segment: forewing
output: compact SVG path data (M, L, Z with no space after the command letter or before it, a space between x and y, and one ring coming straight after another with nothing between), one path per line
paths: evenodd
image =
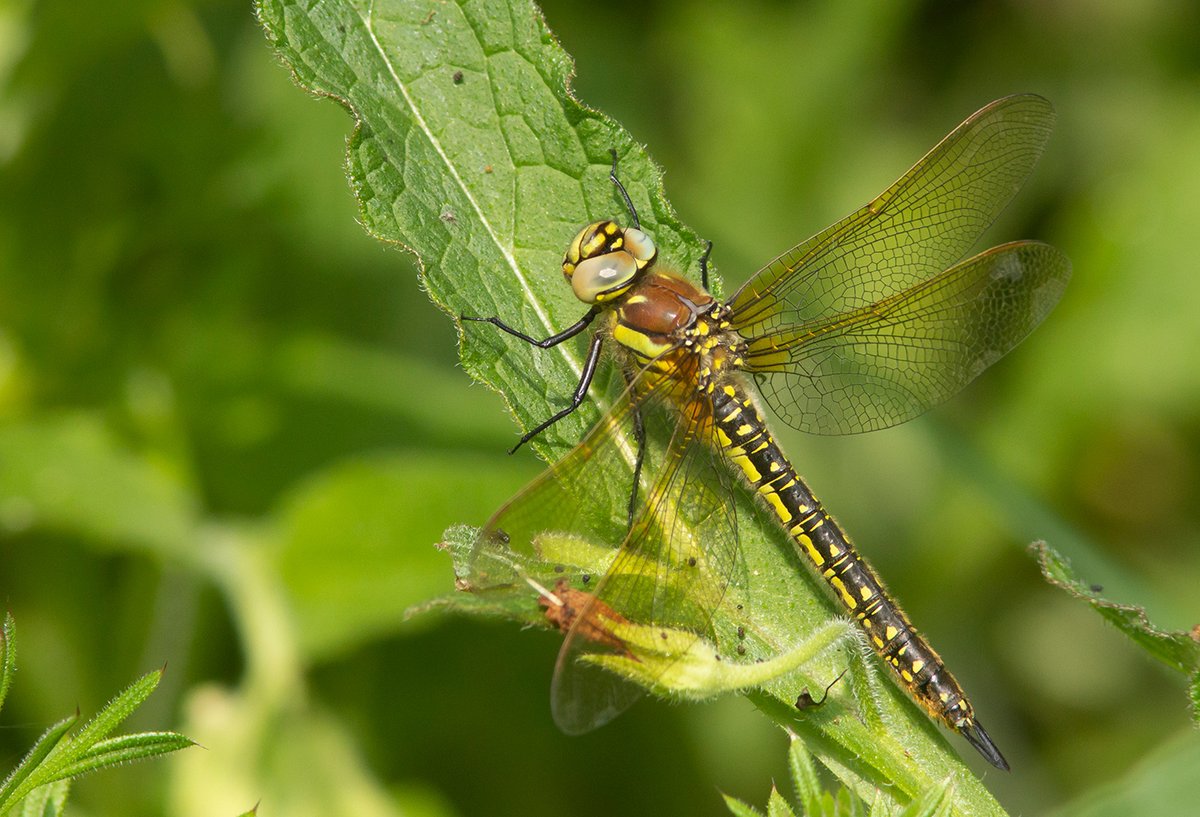
M1070 277L1070 263L1059 250L1039 242L1015 242L987 250L905 291L863 308L781 329L750 341L745 357L747 370L764 375L759 381L763 395L786 423L805 431L827 434L863 432L904 422L956 393L1023 339L1057 303Z
M862 308L904 291L960 260L1016 193L1041 155L1053 125L1054 113L1048 101L1036 95L1017 95L995 101L969 117L883 193L867 205L775 259L747 282L730 301L734 325L748 338L763 336L775 329Z

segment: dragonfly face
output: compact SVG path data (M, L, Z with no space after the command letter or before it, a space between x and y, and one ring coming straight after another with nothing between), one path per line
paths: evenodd
M751 374L780 420L800 430L830 434L858 433L902 423L950 397L1023 339L1054 306L1069 280L1070 264L1061 252L1035 241L1012 242L961 260L1029 175L1049 136L1054 111L1042 97L1021 94L996 101L972 115L872 202L771 261L724 304L683 276L653 266L658 255L613 167L612 177L636 226L622 227L612 219L589 224L578 233L564 256L563 273L590 311L572 327L539 341L493 318L479 318L543 349L575 336L603 314L571 405L524 435L522 442L575 409L586 396L605 339L612 337L629 387L582 442L493 516L478 536L476 552L507 548L539 552L549 537L612 553L604 578L554 622L566 632L552 692L555 719L565 731L576 733L596 727L633 702L630 686L587 659L595 651L621 652L605 630L616 619L711 638L712 617L740 564L736 511L737 490L750 490L777 518L798 552L822 578L909 697L1002 769L1008 765L977 719L967 697L932 647L919 634L838 524L824 509L774 441L744 373ZM630 466L633 474L628 514L595 509L595 473L619 473ZM640 490L643 463L650 478L649 490Z
M638 228L621 228L615 221L602 221L585 226L576 236L569 247L562 265L564 275L571 284L576 295L582 301L589 304L609 302L623 295L634 283L639 273L652 263L657 253L657 248L651 238Z

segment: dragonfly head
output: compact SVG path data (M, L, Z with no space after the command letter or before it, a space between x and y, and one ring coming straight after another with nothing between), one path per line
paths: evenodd
M576 295L583 302L593 304L615 299L628 290L638 276L656 257L657 247L649 236L638 228L623 228L613 220L592 223L582 229L571 242L563 261L563 274L571 284Z

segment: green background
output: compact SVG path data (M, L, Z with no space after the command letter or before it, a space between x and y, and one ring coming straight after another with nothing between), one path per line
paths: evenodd
M771 780L784 781L784 737L739 698L686 709L645 702L597 734L567 739L552 727L546 697L556 639L496 624L428 617L402 623L405 608L450 588L449 563L432 547L448 524L480 522L539 467L533 455L504 456L516 433L499 399L458 371L453 326L421 293L410 259L364 235L342 169L349 116L336 104L307 97L290 82L243 2L62 2L0 5L0 596L17 619L21 667L0 728L0 769L8 769L47 724L78 706L87 715L144 670L168 663L164 684L129 726L181 729L207 748L86 779L74 793L75 814L236 814L262 799L261 814L722 814L717 789L762 804ZM1038 172L989 237L1046 239L1071 256L1076 274L1061 305L1025 344L949 405L896 431L821 440L781 431L784 447L954 669L1015 771L985 780L1012 813L1185 813L1194 800L1171 801L1171 786L1200 773L1182 685L1080 605L1042 582L1024 544L1045 537L1112 599L1144 605L1161 626L1186 629L1200 619L1200 364L1200 282L1190 249L1200 218L1200 12L1191 3L1077 3L728 4L544 4L548 23L577 62L577 96L623 123L665 169L667 194L685 222L715 243L714 260L730 289L780 251L864 203L980 104L1015 91L1038 91L1057 105L1059 126Z

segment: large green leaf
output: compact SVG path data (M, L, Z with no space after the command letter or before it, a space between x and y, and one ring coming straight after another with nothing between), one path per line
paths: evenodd
M1200 725L1200 628L1189 632L1164 630L1152 623L1143 608L1111 601L1099 595L1100 589L1086 584L1074 571L1068 561L1044 542L1034 543L1031 549L1038 560L1043 576L1052 584L1089 605L1106 620L1149 654L1172 669L1183 674L1188 682L1193 719Z
M589 221L623 215L623 208L608 178L610 148L622 155L621 171L646 228L659 244L662 261L692 271L703 246L675 217L663 197L660 173L617 124L577 102L568 90L571 63L532 4L523 0L462 4L438 2L319 2L315 0L259 0L259 14L270 38L303 87L346 104L358 122L349 142L349 170L366 228L379 238L403 244L420 258L423 284L435 302L450 314L495 315L533 335L547 335L574 322L584 311L559 276L561 256L574 232ZM816 757L860 795L902 807L947 778L955 778L953 802L958 814L1003 814L932 723L891 684L879 684L860 657L856 637L835 638L825 649L818 634L846 629L829 597L794 554L785 534L745 494L739 501L739 532L749 584L733 589L714 622L718 650L751 668L757 660L780 660L781 676L755 679L752 699L767 715L802 735ZM550 351L532 349L486 326L467 326L460 351L466 371L504 394L522 427L529 427L563 405L577 381L581 349L568 344ZM680 688L660 690L683 697L700 697L743 686L754 671L712 672L697 658ZM600 408L589 402L587 410L556 426L536 444L544 457L579 439ZM794 705L798 689L823 687L850 664L854 680L839 685L820 708L798 712ZM533 622L539 619L535 593L481 607ZM471 534L452 530L448 543L460 553ZM627 485L628 475L597 475L596 484ZM627 502L623 487L596 502ZM788 656L802 656L801 667L785 666Z

